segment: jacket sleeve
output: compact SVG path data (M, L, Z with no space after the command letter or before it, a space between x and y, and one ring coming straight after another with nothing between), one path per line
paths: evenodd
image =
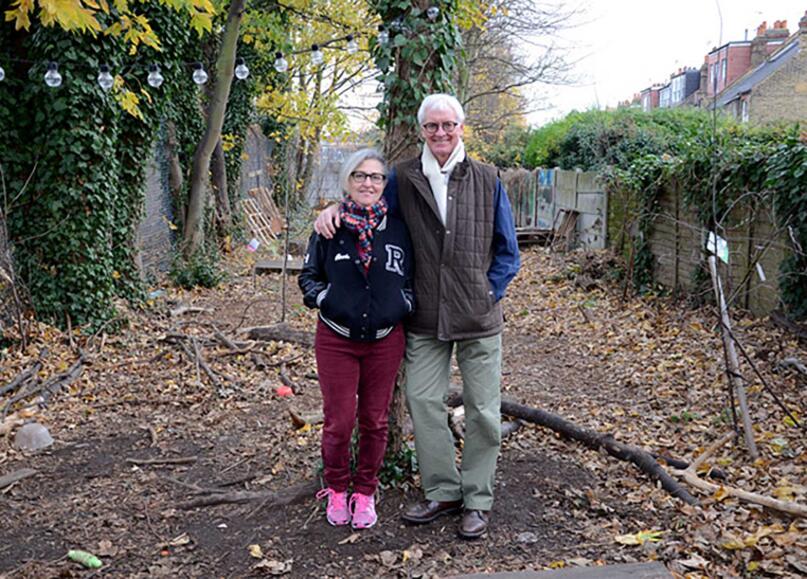
M298 284L303 293L303 300L306 306L310 308L318 308L318 297L327 289L327 278L324 267L325 261L325 251L326 241L314 231L310 238L307 250L304 259L303 268L298 278Z
M520 258L512 212L508 197L500 180L497 178L496 191L494 198L495 207L494 220L493 249L493 259L487 273L496 302L504 296L505 290L510 281L514 278L520 267Z
M388 175L387 183L384 190L384 197L388 207L388 215L402 220L398 198L398 189L396 172L394 168L393 168Z

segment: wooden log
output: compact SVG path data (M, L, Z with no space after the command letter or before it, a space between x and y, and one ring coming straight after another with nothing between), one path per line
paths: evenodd
M622 460L632 462L653 479L659 481L664 489L674 496L691 505L698 504L698 500L669 475L650 453L635 446L616 441L612 435L595 432L576 425L553 413L507 401L502 401L501 410L503 414L547 427L568 437L578 441L593 449L603 449L611 455Z
M314 343L314 334L310 332L294 329L285 324L278 324L271 326L261 326L243 329L239 332L247 335L248 339L266 341L282 341L299 344L308 347L313 347Z
M669 475L653 456L649 452L634 446L616 441L612 435L589 430L575 424L558 415L538 409L529 407L507 400L502 400L500 413L545 427L584 444L593 449L603 449L613 456L622 460L632 462L653 479L659 481L664 489L687 504L696 505L699 501ZM462 393L453 393L446 402L449 407L462 404Z

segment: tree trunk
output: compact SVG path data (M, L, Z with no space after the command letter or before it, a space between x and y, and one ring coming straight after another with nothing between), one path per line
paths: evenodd
M196 150L193 161L188 209L184 226L183 243L183 253L186 258L192 257L204 244L204 212L211 157L217 143L220 139L233 76L239 30L244 11L246 0L231 0L216 66L215 85L209 104L206 131Z
M211 173L212 185L216 198L216 207L217 229L220 233L225 234L231 230L232 226L232 214L228 192L227 176L225 155L222 145L221 139L219 139L214 149L211 161Z
M168 180L170 192L178 215L185 216L185 210L184 203L181 198L181 194L184 180L182 168L179 157L175 122L169 121L166 126L166 137L165 152L168 163Z

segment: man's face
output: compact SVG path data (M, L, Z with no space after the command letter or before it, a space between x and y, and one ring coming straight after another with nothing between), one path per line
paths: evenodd
M442 110L429 110L421 126L421 134L430 150L441 166L445 164L451 154L458 144L463 132L464 126L458 123L457 115L451 110L444 111ZM452 124L456 124L453 130L446 131L446 127ZM435 124L437 129L432 132L423 127L434 128Z

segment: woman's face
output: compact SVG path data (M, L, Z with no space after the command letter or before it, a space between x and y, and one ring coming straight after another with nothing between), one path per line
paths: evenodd
M377 160L373 159L367 159L357 166L348 178L348 194L351 200L364 207L368 207L378 202L383 192L386 176L383 164Z

